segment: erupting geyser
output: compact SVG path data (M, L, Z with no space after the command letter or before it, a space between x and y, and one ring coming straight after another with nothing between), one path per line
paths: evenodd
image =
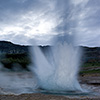
M69 42L71 41L69 37L65 38L64 36L62 37L60 37L53 46L45 47L45 50L44 47L35 46L31 49L33 56L32 54L32 58L34 62L34 66L32 68L36 76L38 84L39 87L46 90L53 91L80 91L82 90L79 83L77 79L77 76L79 68L80 50L80 48L73 45L73 42Z

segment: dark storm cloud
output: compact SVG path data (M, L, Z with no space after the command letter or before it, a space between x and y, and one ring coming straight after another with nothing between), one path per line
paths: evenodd
M38 12L36 11L42 8L43 8L42 2L39 2L39 0L0 0L0 20L1 22L5 22L6 23L10 21L13 22L14 20L18 20L20 17L20 16L25 14L30 11Z
M38 1L40 0L8 0L10 1L6 0L0 0L0 5L1 11L4 10L5 11L9 11L15 13L19 12L18 13L22 12L20 13L24 12L25 13L24 11L28 12L26 11L30 10L34 9L33 8L41 6L41 2ZM36 9L35 8L35 10L36 10Z
M100 45L100 41L97 41L100 39L98 39L100 35L100 27L99 29L100 25L100 19L99 21L100 16L100 12L99 14L100 10L100 8L99 4L100 6L100 1L98 0L81 0L82 2L77 4L77 5L74 6L75 11L76 11L75 13L76 17L74 17L77 23L75 28L74 26L75 32L77 35L76 37L77 41L76 39L77 43L76 44L82 45L93 46L97 46L97 43L99 47ZM75 0L77 1L79 0Z
M71 35L75 35L76 40L76 44L81 45L79 44L86 45L93 45L100 44L100 42L98 38L100 35L100 19L99 21L100 16L99 11L100 13L100 1L98 0L0 0L0 39L10 40L15 42L24 43L22 44L26 43L25 41L27 41L33 38L37 38L37 40L41 40L42 39L45 43L44 38L49 39L51 35L63 35L67 34ZM24 39L21 40L21 38L22 36ZM20 38L20 40L18 41L18 38ZM43 34L46 34L44 37Z
M49 11L49 7L48 2L40 0L0 0L0 27L1 25L0 29L0 33L1 39L14 41L16 43L18 41L20 43L22 43L22 40L23 40L23 42L23 44L27 42L28 44L28 39L31 39L25 35L27 34L29 37L30 31L31 30L35 28L40 24L40 19L45 18L46 14L50 14L47 12ZM21 37L25 38L18 40L20 36L21 39ZM19 41L21 40L21 41L21 42ZM33 33L34 35L34 32ZM30 36L31 38L31 35ZM25 40L24 42L24 40L25 39Z

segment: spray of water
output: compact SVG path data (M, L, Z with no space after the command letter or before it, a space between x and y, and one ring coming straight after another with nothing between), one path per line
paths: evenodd
M61 41L56 44L57 45L46 47L40 47L36 46L32 48L31 53L32 51L32 59L34 62L34 67L33 65L32 69L35 74L37 78L38 84L39 87L46 90L57 91L78 91L82 90L77 79L77 76L79 68L80 51L80 48L75 46L71 43L68 43L68 41L65 41L61 42Z

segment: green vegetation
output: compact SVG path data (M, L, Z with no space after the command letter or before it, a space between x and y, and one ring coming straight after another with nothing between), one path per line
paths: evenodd
M80 74L91 74L96 73L100 73L100 69L96 69L98 70L90 70L80 71Z
M28 70L27 66L30 64L31 64L31 62L30 58L28 54L7 54L3 56L2 57L0 60L0 61L4 66L4 67L9 69L13 69L14 64L18 64L24 69Z
M89 74L100 73L100 62L94 62L96 63L93 62L91 63L85 63L80 67L82 67L82 71L81 69L80 74Z
M85 63L81 66L84 67L97 67L95 66L100 67L100 62L92 62L90 63Z

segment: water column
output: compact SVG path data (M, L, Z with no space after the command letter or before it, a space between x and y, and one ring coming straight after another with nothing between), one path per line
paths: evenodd
M53 46L49 46L45 51L41 48L38 46L34 46L31 51L32 55L32 58L34 62L34 64L32 68L33 72L34 72L37 79L38 84L39 88L40 88L51 91L80 91L82 90L79 83L77 79L77 75L79 70L80 56L80 48L76 46L73 45L73 42L70 42L71 37L69 40L68 34L66 38L66 36L61 36L57 38L54 45Z

